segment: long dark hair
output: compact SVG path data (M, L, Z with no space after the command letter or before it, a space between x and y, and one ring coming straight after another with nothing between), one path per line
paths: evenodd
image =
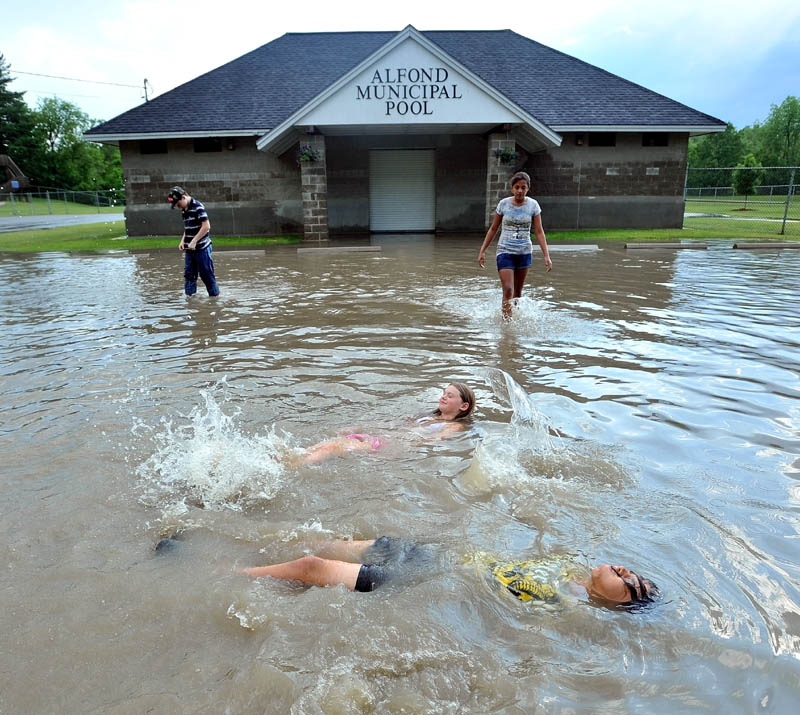
M449 384L458 391L462 401L468 403L468 408L459 412L456 416L453 421L465 419L471 415L475 408L476 404L476 398L472 389L464 383L454 382ZM438 407L431 414L435 416L441 416L441 411Z

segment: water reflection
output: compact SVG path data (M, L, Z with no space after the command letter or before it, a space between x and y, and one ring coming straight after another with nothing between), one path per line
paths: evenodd
M44 255L0 258L4 477L0 516L7 559L2 586L13 598L1 618L8 644L0 664L15 679L2 690L9 711L87 710L380 711L452 712L546 711L792 711L799 693L800 601L798 590L798 354L797 252L639 251L558 252L551 275L535 269L512 324L500 321L497 274L476 267L476 242L458 238L386 239L377 253L300 256L289 246L258 254L215 255L222 297L183 299L180 261L170 254L95 256ZM235 567L297 558L324 539L385 534L442 542L458 554L477 549L517 557L568 551L588 563L620 558L654 578L667 597L653 612L633 617L583 605L551 619L499 599L473 571L458 569L422 583L365 596L240 578ZM474 429L444 444L399 440L391 450L288 470L281 455L344 430L399 429L404 417L425 409L452 379L472 384L479 400ZM179 533L176 552L156 557L151 548L160 535ZM70 676L74 661L86 664L81 685Z

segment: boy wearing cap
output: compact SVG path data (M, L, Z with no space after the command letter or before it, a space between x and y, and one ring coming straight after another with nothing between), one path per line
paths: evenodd
M195 294L197 290L197 279L199 274L210 296L217 296L220 292L215 278L211 247L210 224L204 205L187 194L180 186L172 187L167 199L173 208L179 207L183 214L184 231L178 247L185 255L185 292L187 296Z

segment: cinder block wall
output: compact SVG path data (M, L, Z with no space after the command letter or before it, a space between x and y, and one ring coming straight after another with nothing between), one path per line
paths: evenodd
M141 154L138 141L120 143L127 200L126 221L128 236L158 235L180 235L182 227L178 213L170 210L166 197L171 186L179 185L206 205L212 226L212 235L261 235L302 234L303 226L300 174L293 149L278 157L257 150L254 137L236 137L222 140L222 152L194 152L192 139L169 140L167 154Z
M636 133L627 134L617 133L615 147L589 147L586 134L564 134L561 147L530 155L524 168L532 177L531 195L542 204L544 229L605 228L677 228L683 225L683 189L685 180L688 134L670 134L667 147L642 147L642 134Z
M168 141L168 154L141 155L138 142L120 143L127 196L126 218L129 236L181 234L180 220L164 200L170 187L178 183L208 207L213 235L270 235L303 233L303 212L300 170L295 159L295 147L278 157L257 150L254 137L223 140L222 152L195 153L190 139ZM564 134L561 147L530 154L522 168L532 176L531 195L542 204L545 229L604 228L671 228L683 226L683 195L688 135L671 133L667 147L643 147L641 133L619 134L614 147L589 147L586 134ZM483 232L487 207L487 171L488 141L486 135L445 135L357 136L326 136L329 229L334 236L369 232L369 150L373 148L436 148L436 229L441 232Z

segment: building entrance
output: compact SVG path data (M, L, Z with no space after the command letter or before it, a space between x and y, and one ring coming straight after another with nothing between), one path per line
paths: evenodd
M435 151L431 149L377 149L370 150L369 173L370 227L371 232L434 232L436 215L435 177Z

